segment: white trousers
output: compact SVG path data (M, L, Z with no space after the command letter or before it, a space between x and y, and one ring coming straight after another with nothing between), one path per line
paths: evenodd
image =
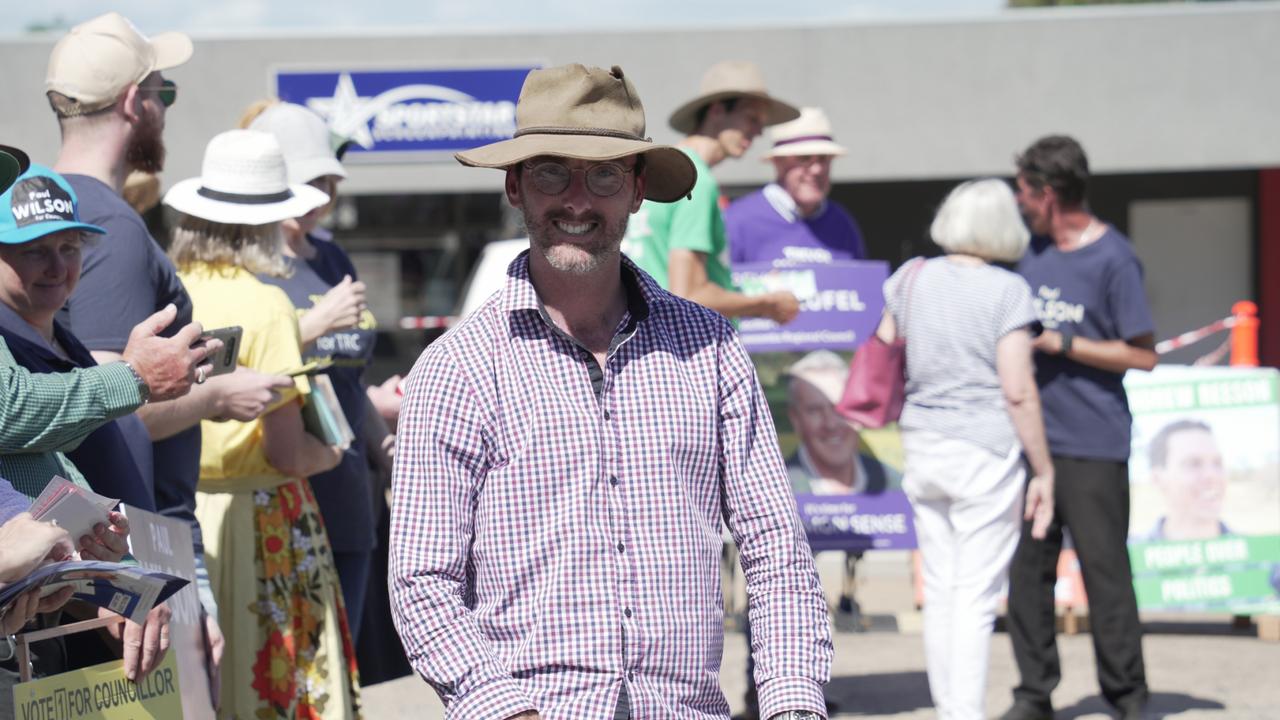
M927 671L932 698L940 720L976 720L986 717L984 711L989 651L997 604L1019 536L1025 471L1019 446L1003 457L977 445L929 431L907 430L902 433L906 467L902 486L913 506L916 532L923 566L924 600L924 636Z

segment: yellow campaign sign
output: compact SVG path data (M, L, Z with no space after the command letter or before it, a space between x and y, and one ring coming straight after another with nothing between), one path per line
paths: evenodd
M13 686L16 720L170 720L183 717L175 654L170 650L158 667L136 684L125 677L122 661L118 660L23 683Z

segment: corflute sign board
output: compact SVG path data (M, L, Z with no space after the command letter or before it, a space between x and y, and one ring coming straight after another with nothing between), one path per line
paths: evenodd
M325 118L335 135L351 140L345 160L380 161L411 159L450 159L451 153L510 138L515 133L515 107L523 82L534 66L493 68L380 70L328 70L276 68L273 75L275 95L285 101L309 107Z

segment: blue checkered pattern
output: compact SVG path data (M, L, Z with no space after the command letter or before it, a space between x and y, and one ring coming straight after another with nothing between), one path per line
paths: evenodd
M535 708L545 720L611 717L624 682L634 718L728 718L729 707L718 683L724 623L719 568L723 520L739 546L748 587L762 716L793 709L825 713L820 686L828 679L832 650L826 607L794 506L768 408L750 360L724 317L669 294L628 262L649 311L609 356L599 400L593 391L584 351L541 318L524 254L511 265L504 290L425 351L408 378L395 467L389 579L398 629L413 666L441 694L451 718L500 719Z

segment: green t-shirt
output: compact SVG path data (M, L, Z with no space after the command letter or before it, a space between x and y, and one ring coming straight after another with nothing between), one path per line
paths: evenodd
M720 188L708 165L694 152L686 148L680 148L692 160L697 170L697 180L689 198L670 203L645 201L635 215L631 217L622 249L638 266L650 274L664 288L669 288L668 273L669 252L674 249L685 249L705 254L707 279L723 288L734 289L728 263L728 254L725 227L719 206Z

